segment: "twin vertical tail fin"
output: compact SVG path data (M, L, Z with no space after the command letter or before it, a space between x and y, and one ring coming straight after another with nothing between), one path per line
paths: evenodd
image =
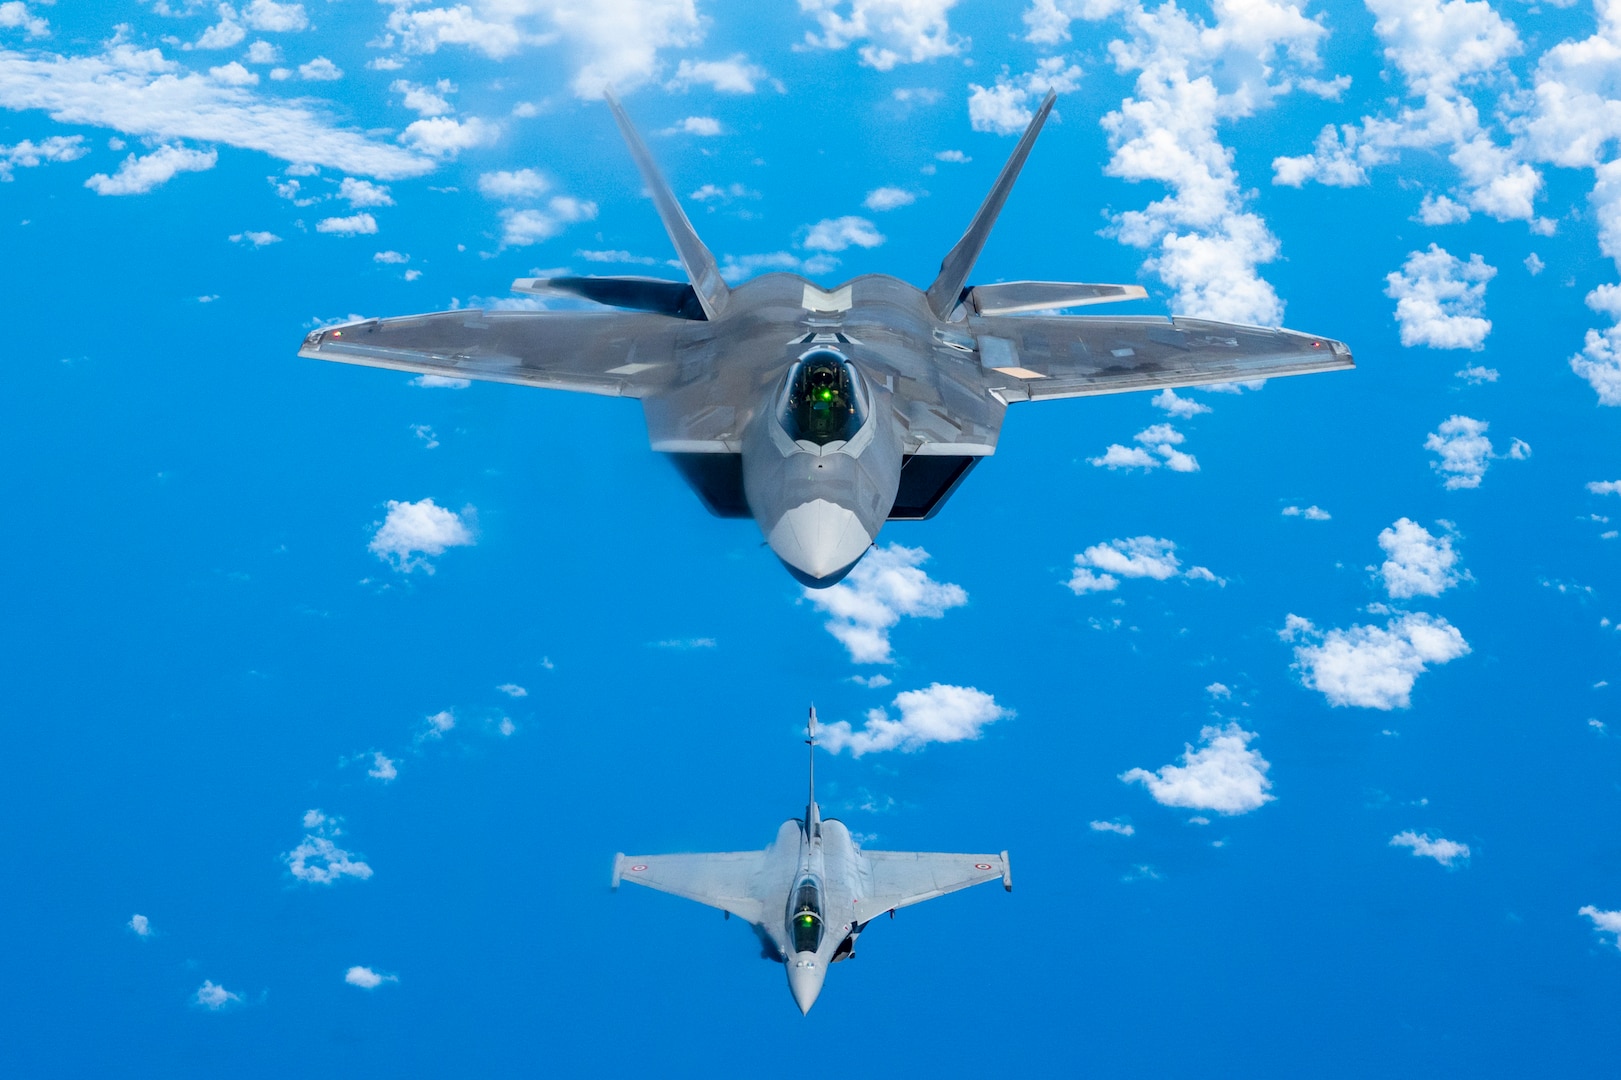
M946 320L959 303L970 272L1056 99L1056 92L1049 91L963 236L943 259L939 275L927 291L929 306L938 318Z
M715 258L700 239L656 165L649 150L637 132L615 95L605 90L605 97L698 299L707 319L715 319L724 312L729 296L729 289L719 272Z

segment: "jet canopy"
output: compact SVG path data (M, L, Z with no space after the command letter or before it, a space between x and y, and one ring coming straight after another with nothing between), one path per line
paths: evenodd
M807 877L801 881L795 890L789 913L789 930L795 953L816 952L820 946L823 930L820 891L819 885L813 878Z
M854 369L845 357L833 350L821 349L807 353L797 361L788 374L778 420L792 439L822 445L851 439L867 421L867 411L864 390Z

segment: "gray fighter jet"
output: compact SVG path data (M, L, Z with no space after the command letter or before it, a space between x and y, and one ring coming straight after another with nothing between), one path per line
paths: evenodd
M811 753L809 797L804 818L783 822L773 843L762 851L694 854L615 856L612 888L628 881L713 906L749 922L760 940L764 956L784 963L791 994L802 1013L807 1013L821 991L829 964L853 958L856 940L872 919L896 909L999 878L1009 892L1012 886L1008 855L862 851L840 820L822 818L814 794L815 707L811 707L809 725Z
M463 310L354 322L310 332L299 355L426 374L572 390L640 399L653 449L668 456L712 514L754 518L775 553L800 582L818 588L838 582L871 546L885 521L931 518L979 460L993 453L1009 403L1301 374L1353 367L1351 351L1340 341L1291 331L1176 317L1022 314L1145 297L1141 286L1024 281L970 286L967 278L1055 100L1049 93L935 281L923 290L888 275L863 275L828 291L798 276L773 272L729 287L616 99L607 99L688 277L687 283L636 277L562 277L517 280L515 291L580 298L620 310L518 311Z

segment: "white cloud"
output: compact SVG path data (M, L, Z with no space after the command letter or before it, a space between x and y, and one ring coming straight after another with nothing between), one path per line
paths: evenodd
M320 220L315 227L317 232L347 236L376 234L379 230L376 221L371 213L361 212L345 217L331 217Z
M463 120L440 116L420 119L407 126L399 139L411 148L436 157L453 158L463 150L489 145L495 142L500 133L500 125L474 117Z
M385 519L369 545L368 549L403 572L421 569L431 574L434 568L424 556L439 556L450 547L471 546L476 542L472 532L457 513L436 505L430 497L415 503L389 500Z
M245 57L248 63L260 65L267 65L279 63L282 58L281 50L270 42L259 40L251 43Z
M1432 838L1427 834L1421 834L1408 830L1391 837L1389 846L1410 848L1415 857L1428 857L1449 868L1458 860L1469 860L1470 850L1467 845L1444 838Z
M217 164L218 156L215 150L200 151L178 146L163 146L145 156L129 155L112 177L98 173L86 180L84 186L103 196L144 194L163 184L181 172L207 171Z
M941 618L947 610L967 604L968 594L958 585L934 581L920 566L930 558L926 550L893 544L871 550L841 583L825 589L804 589L804 596L819 610L832 616L825 628L848 650L854 663L892 663L889 633L902 617Z
M689 195L690 199L699 202L714 200L728 201L738 198L760 198L760 194L749 189L741 183L734 183L724 188L712 183L706 183Z
M1184 419L1213 411L1211 407L1191 399L1178 396L1172 388L1166 387L1150 401L1152 405L1173 417Z
M341 182L338 197L347 201L352 208L390 206L394 205L394 201L390 195L386 186L374 184L370 182L345 176Z
M1615 481L1596 481L1587 483L1586 489L1595 494L1621 494L1621 480Z
M442 46L466 46L496 60L508 58L526 47L557 45L567 54L575 72L571 87L578 98L595 99L609 85L625 93L652 78L659 68L659 49L696 45L703 37L704 23L693 0L596 0L588 5L565 0L471 0L452 7L419 8L413 3L397 3L387 25L407 53L432 53Z
M253 0L242 9L241 20L250 28L267 32L295 32L308 28L309 21L301 3L279 3L274 0Z
M1305 686L1323 693L1331 706L1353 706L1386 710L1409 707L1411 690L1417 677L1431 666L1443 664L1468 654L1471 650L1459 631L1443 618L1411 612L1390 620L1384 628L1366 625L1320 632L1306 619L1290 614L1280 635L1286 641L1299 641L1294 650L1296 669L1302 672Z
M364 862L353 858L349 852L337 846L333 838L343 835L339 820L330 818L318 809L305 812L302 824L307 833L301 843L282 857L294 877L308 883L329 885L346 876L364 880L372 876L373 870Z
M1605 910L1599 909L1592 905L1586 905L1579 909L1578 914L1587 917L1592 921L1595 931L1616 935L1612 943L1621 949L1621 910Z
M425 718L423 727L416 737L417 742L442 739L444 735L455 728L457 723L453 710L442 710Z
M478 179L478 190L486 197L505 200L535 198L549 190L552 184L545 176L532 169L525 168L514 171L500 171L481 173Z
M1497 382L1501 374L1496 370L1479 365L1469 365L1453 374L1471 385L1478 385Z
M667 90L685 90L695 85L707 85L718 92L742 94L754 94L758 83L768 77L768 72L763 67L749 62L745 54L738 53L724 60L714 61L698 61L682 59L673 78L664 85Z
M148 917L141 914L134 914L127 924L128 928L139 937L145 938L153 933Z
M1331 515L1314 504L1303 509L1297 506L1290 505L1282 510L1283 516L1300 517L1306 520L1319 521L1331 520Z
M852 675L849 681L871 689L879 689L891 685L892 681L889 677L882 674L875 674L871 676Z
M1505 61L1523 50L1515 29L1483 0L1367 0L1386 58L1402 77L1408 97L1424 104L1402 108L1395 117L1365 117L1360 125L1327 126L1320 132L1311 155L1274 159L1274 182L1297 186L1309 180L1336 186L1354 186L1368 183L1367 169L1396 160L1404 148L1445 152L1461 180L1456 199L1426 195L1419 216L1428 225L1464 220L1473 209L1503 220L1525 220L1543 231L1550 225L1535 218L1534 203L1542 188L1542 176L1525 159L1525 147L1495 143L1469 94L1478 88L1504 83Z
M979 739L984 727L1013 713L997 704L992 696L974 688L933 683L927 689L902 692L895 697L893 705L901 712L899 718L892 718L885 709L869 709L863 729L855 732L846 720L823 725L818 732L818 744L836 754L848 748L854 758L868 753L897 749L912 753L931 743L945 743Z
M1205 691L1213 697L1224 699L1229 699L1231 696L1231 689L1223 683L1217 682L1213 682L1205 687Z
M1156 424L1136 434L1134 438L1141 446L1128 448L1119 444L1111 444L1102 455L1088 459L1090 465L1112 469L1129 468L1155 469L1163 465L1177 472L1194 472L1200 470L1196 458L1175 448L1185 441L1185 436L1168 424Z
M724 133L723 127L717 119L707 116L689 116L670 128L665 130L664 134L676 134L681 133L705 137L715 137Z
M82 136L51 136L36 144L29 139L10 146L0 145L0 183L13 181L13 170L17 168L33 168L49 162L69 162L83 157L90 152Z
M1501 458L1524 460L1531 455L1530 446L1519 439L1512 439L1509 451L1502 455L1494 454L1492 444L1486 434L1489 423L1464 416L1453 415L1441 424L1437 431L1427 436L1424 448L1437 454L1439 458L1430 465L1444 477L1444 487L1449 490L1479 488L1491 460Z
M379 751L373 751L373 765L368 771L368 776L387 783L398 777L397 763Z
M1073 16L1095 21L1119 15L1129 35L1110 44L1110 55L1120 73L1138 72L1133 94L1102 119L1113 151L1105 172L1128 181L1152 181L1168 187L1170 194L1142 209L1114 215L1111 234L1124 243L1150 252L1144 265L1175 291L1176 309L1191 315L1254 324L1277 325L1284 306L1256 268L1276 258L1280 247L1262 219L1246 209L1249 200L1233 167L1233 153L1218 139L1219 126L1253 116L1296 87L1331 94L1334 90L1301 75L1318 67L1317 47L1327 30L1283 0L1250 0L1212 4L1215 22L1207 25L1173 2L1147 8L1138 0L1064 0L1060 3L1038 3L1027 20L1035 40L1055 42L1063 37Z
M598 204L565 196L556 196L549 201L546 209L503 209L500 214L503 227L502 246L528 246L551 238L559 234L569 225L596 218Z
M1598 397L1600 405L1621 406L1621 325L1602 332L1590 329L1586 333L1585 344L1582 353L1571 358L1569 362L1571 369L1592 386ZM1621 218L1621 205L1617 205L1617 215Z
M882 245L886 239L869 220L856 216L845 216L834 219L825 219L809 227L802 246L810 250L833 252L843 251L852 246L870 249Z
M48 37L50 33L48 20L33 14L22 0L8 0L0 5L0 29L21 29L31 38Z
M1480 316L1484 306L1486 284L1497 272L1474 253L1466 263L1431 242L1427 251L1411 251L1401 270L1387 274L1386 295L1397 300L1396 316L1401 328L1401 341L1404 346L1424 345L1433 348L1481 350L1493 324Z
M450 113L454 110L445 96L456 91L456 87L447 79L440 79L433 87L419 86L402 79L390 83L390 91L402 95L402 105L424 117L440 116Z
M1079 67L1068 65L1062 57L1050 57L1039 60L1035 70L1015 76L1004 70L990 89L974 83L969 84L968 108L971 125L974 130L1009 135L1021 133L1033 117L1034 108L1049 91L1061 94L1074 90L1080 83L1082 72Z
M1067 586L1078 595L1093 591L1111 591L1118 587L1119 578L1151 578L1155 580L1165 580L1178 574L1180 563L1174 552L1176 544L1168 540L1141 536L1091 546L1074 557L1074 571Z
M513 698L520 698L527 697L529 693L525 687L514 683L507 683L496 687L499 691Z
M1155 800L1163 805L1233 815L1250 812L1275 799L1269 792L1272 785L1266 775L1271 765L1256 751L1247 745L1258 736L1234 723L1226 726L1206 726L1201 729L1199 749L1187 743L1179 765L1166 765L1154 772L1135 767L1119 777L1126 783L1143 783Z
M1452 547L1451 535L1434 536L1421 526L1404 516L1379 534L1378 542L1388 557L1380 568L1386 590L1392 599L1405 599L1417 596L1437 596L1468 576L1457 572L1458 555Z
M863 202L864 207L875 212L885 212L913 204L917 197L915 193L905 189L885 186L869 191Z
M318 56L312 60L299 66L297 70L300 78L306 81L336 81L343 77L343 71L327 58Z
M968 43L951 35L947 14L957 0L799 0L800 11L815 17L822 34L806 32L805 46L840 50L855 41L867 41L858 50L863 65L887 72L900 63L917 63L958 54ZM848 14L840 14L840 7L847 7Z
M387 250L374 253L373 261L380 264L402 265L410 262L410 256L393 250Z
M364 133L340 129L310 101L263 98L248 88L221 83L204 73L192 73L153 50L141 50L117 40L96 56L31 55L0 50L0 108L16 111L43 110L60 123L98 126L157 141L194 140L260 151L293 163L330 166L348 173L390 179L421 174L433 169L433 162L405 149L371 141Z
M366 966L351 966L345 973L344 980L346 984L369 990L374 989L385 983L393 983L398 982L398 977L391 974L381 974Z
M1106 832L1128 837L1134 835L1135 831L1133 825L1106 821L1093 820L1089 822L1090 830L1097 832Z
M970 163L973 160L961 150L949 150L941 151L935 154L936 160L944 162L962 164Z
M249 70L238 61L232 61L227 64L209 69L209 76L217 81L228 85L239 86L245 86L256 85L260 80L259 75Z
M236 13L229 5L221 3L218 8L220 22L209 27L200 35L196 42L181 47L187 50L215 50L229 48L238 44L246 38L246 31L236 20Z
M218 1011L243 1000L239 994L232 992L206 979L193 996L192 1000L194 1004L212 1011Z
M470 380L432 374L422 374L408 381L411 385L423 388L435 388L460 390L469 388L471 384Z
M830 254L819 253L803 259L791 252L777 252L742 255L725 255L721 261L720 272L723 278L733 284L763 271L796 271L812 277L832 272L839 264L839 260Z

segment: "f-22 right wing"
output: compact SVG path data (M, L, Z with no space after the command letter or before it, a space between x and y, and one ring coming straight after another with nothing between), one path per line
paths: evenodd
M1354 367L1351 351L1343 342L1293 331L1178 317L1009 316L969 318L968 326L976 340L986 386L1008 401L1058 398L1226 382L1241 382Z

